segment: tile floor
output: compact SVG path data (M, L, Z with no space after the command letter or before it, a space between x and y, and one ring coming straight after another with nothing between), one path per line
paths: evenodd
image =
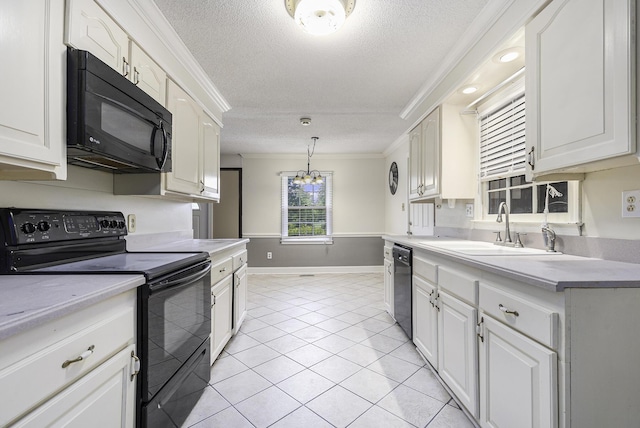
M231 428L255 427L294 428L348 427L353 428L397 427L464 428L473 426L426 366L413 345L394 321L383 309L383 278L381 274L324 274L312 276L284 275L249 275L248 314L239 334L231 340L212 368L210 384L183 426Z

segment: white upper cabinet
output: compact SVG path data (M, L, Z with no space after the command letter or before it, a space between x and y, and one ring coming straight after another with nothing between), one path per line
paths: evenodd
M128 34L99 6L92 0L69 0L67 14L66 43L76 48L88 51L111 67L125 76L157 101L164 106L166 97L166 74L136 43L129 39Z
M4 60L0 70L0 137L0 179L66 179L66 148L64 126L65 99L64 88L64 46L62 42L64 15L64 0L31 0L27 1L4 1L0 3L0 54Z
M162 105L165 105L166 96L167 78L166 74L158 64L154 61L134 42L130 40L130 64L129 77L133 83L139 87Z
M580 173L638 162L635 156L623 156L636 153L635 129L634 56L633 48L635 35L632 31L632 0L555 0L526 26L526 89L527 93L526 126L528 160L527 175L532 178L559 171Z
M463 107L447 104L443 104L428 115L409 135L410 150L409 195L409 201L420 201L433 200L437 198L446 199L471 199L475 197L477 146L477 122L473 116L462 116L459 112Z
M199 194L203 187L199 155L201 140L200 118L202 114L202 109L189 95L173 82L169 80L168 89L167 107L172 114L172 147L171 151L172 171L166 174L166 190L189 194Z
M67 5L66 37L65 42L73 47L91 52L95 56L111 67L124 75L127 71L129 44L128 35L92 0L68 0Z
M220 184L219 180L220 174L220 127L216 122L203 112L201 124L203 143L202 151L203 155L200 157L201 169L203 173L203 187L202 196L214 199L219 200L220 196Z

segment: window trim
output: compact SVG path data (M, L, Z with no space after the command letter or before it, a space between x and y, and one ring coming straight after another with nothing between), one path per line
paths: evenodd
M333 244L333 171L319 171L325 180L326 196L326 211L327 235L317 236L288 236L288 178L295 177L297 173L294 171L284 171L280 173L281 179L281 244L315 244L328 245Z

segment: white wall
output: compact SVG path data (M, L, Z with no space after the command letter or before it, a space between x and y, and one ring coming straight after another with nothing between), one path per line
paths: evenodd
M386 182L385 160L381 156L363 155L315 155L311 158L311 169L333 172L334 236L381 235L385 230L385 192L388 188ZM306 157L286 155L243 155L243 235L250 237L270 237L281 236L281 183L280 172L285 171L295 171L306 168Z
M169 201L155 198L134 196L119 196L113 195L113 177L111 173L96 171L69 165L68 170L68 179L64 181L36 182L0 181L0 207L97 210L121 211L125 215L136 214L137 226L135 235L163 232L192 230L192 216L191 203Z
M385 233L392 235L406 235L408 228L408 212L409 208L408 199L408 184L409 180L408 169L409 143L408 135L404 135L401 140L396 142L395 147L385 158L385 175L386 179L385 204ZM388 186L388 179L389 169L392 162L396 162L398 166L398 187L395 195L391 195Z

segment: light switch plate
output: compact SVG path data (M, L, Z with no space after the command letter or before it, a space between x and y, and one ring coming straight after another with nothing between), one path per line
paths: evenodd
M630 191L622 191L622 218L636 217L640 217L640 190L634 190Z
M129 214L127 217L127 228L129 233L134 233L136 229L136 218L135 214Z

